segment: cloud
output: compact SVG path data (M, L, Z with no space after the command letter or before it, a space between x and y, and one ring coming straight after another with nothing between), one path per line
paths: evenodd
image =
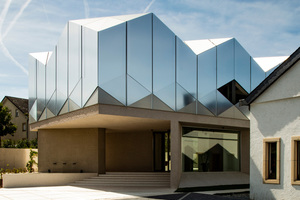
M155 1L156 0L152 0L144 10L143 13L149 12L148 11L151 6Z

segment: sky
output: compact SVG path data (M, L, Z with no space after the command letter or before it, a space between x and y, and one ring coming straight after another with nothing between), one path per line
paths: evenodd
M141 13L152 12L159 18L179 37L183 40L193 40L235 37L252 57L284 56L288 56L300 46L300 0L294 0L0 0L0 101L6 96L28 98L28 54L35 52L44 52L53 50L63 29L69 20Z

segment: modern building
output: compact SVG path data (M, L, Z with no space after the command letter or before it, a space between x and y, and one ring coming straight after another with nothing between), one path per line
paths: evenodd
M28 126L29 121L28 110L28 99L18 98L17 97L5 96L1 102L4 106L8 107L11 113L12 117L12 123L16 125L17 129L13 136L11 135L2 136L1 139L10 139L15 141L24 139L31 140L37 138L37 132L31 131L29 131Z
M289 58L276 69L245 99L244 103L250 106L250 186L251 184L250 194L252 199L299 199L300 193L300 84L299 80L300 68L300 48L298 48Z
M183 41L152 13L98 18L68 21L53 52L35 53L30 54L29 102L31 129L39 131L39 172L95 172L99 173L114 172L163 172L170 173L170 186L176 188L218 186L243 187L249 187L249 145L250 139L249 130L250 126L248 107L238 107L238 100L246 97L271 71L265 72L238 42L235 38Z

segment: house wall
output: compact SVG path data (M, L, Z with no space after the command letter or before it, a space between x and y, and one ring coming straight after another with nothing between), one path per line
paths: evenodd
M15 116L15 112L17 108L14 104L9 101L10 100L5 99L3 102L3 105L7 107L11 111L12 119L11 121L17 126L17 129L13 137L12 135L8 135L1 137L1 139L5 139L20 140L25 138L26 140L27 136L27 130L25 131L22 130L22 124L25 123L28 125L27 118L29 117L25 116L19 109L19 116L17 117ZM37 133L38 132L30 131L28 133L28 139L31 140L37 138ZM27 129L29 128L28 126Z
M149 171L153 171L153 134L151 131L125 132L120 132L110 131L106 133L106 171L111 172L115 172L113 171L119 172L126 171L124 172L133 171L143 171L145 172Z
M39 144L39 172L48 172L48 168L53 172L68 172L79 173L81 170L86 173L103 173L105 163L104 161L105 159L103 154L99 154L99 149L103 148L105 141L99 139L103 138L104 133L103 129L92 128L94 129L61 129L43 130L39 130L39 136L38 140Z
M291 136L300 136L300 91L299 82L300 66L299 62L295 66L288 71L281 77L257 99L251 104L250 125L251 134L250 135L250 186L250 197L254 199L298 199L300 195L300 186L292 185L291 182ZM281 139L280 168L280 184L264 184L262 179L263 161L263 138L280 137Z

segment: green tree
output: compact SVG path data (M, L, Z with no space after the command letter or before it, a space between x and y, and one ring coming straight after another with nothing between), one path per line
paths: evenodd
M1 137L6 135L9 134L13 135L15 132L17 128L11 121L12 117L10 112L8 108L1 103L0 104L0 147L1 145Z

